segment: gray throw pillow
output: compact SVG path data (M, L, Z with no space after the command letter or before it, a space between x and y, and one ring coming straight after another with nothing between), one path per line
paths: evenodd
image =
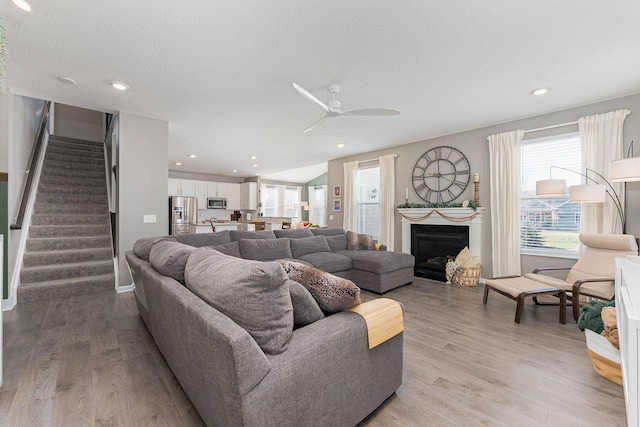
M212 248L226 255L233 256L241 259L240 247L239 246L239 242L229 242L221 245L212 246Z
M277 261L282 265L289 278L303 285L311 294L316 301L323 312L328 313L334 313L349 308L353 307L361 303L360 296L360 288L355 285L352 281L338 277L313 267L299 263L286 260Z
M294 321L294 328L300 328L312 323L325 317L318 304L308 290L298 282L288 279L289 288L289 292L292 300Z
M169 241L176 242L176 239L171 237L148 237L139 239L134 243L133 250L134 254L145 261L149 262L149 257L151 248L157 243L164 241Z
M152 267L163 275L170 277L181 283L184 283L184 271L186 263L190 255L196 248L192 246L187 245L177 242L163 241L155 244L150 250L149 261Z
M292 254L289 241L286 237L281 239L243 239L239 241L242 258L247 259L261 261L271 261L283 258L292 258Z
M351 231L347 231L346 235L347 239L347 250L375 250L375 243L372 236L370 235L356 233Z
M185 283L188 288L206 302L224 314L248 332L265 353L278 354L284 351L293 331L293 310L286 273L278 262L262 262L241 259L225 255L211 248L199 248L192 252L185 269Z
M292 239L290 240L291 252L293 258L298 258L302 256L310 253L327 252L331 252L329 245L325 236L321 235L311 237Z
M341 251L346 250L347 246L347 238L345 233L340 235L334 235L326 236L326 239L332 253Z

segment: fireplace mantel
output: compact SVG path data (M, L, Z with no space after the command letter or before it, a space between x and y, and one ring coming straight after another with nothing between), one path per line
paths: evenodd
M470 208L398 208L397 211L401 214L402 232L402 252L411 254L411 224L417 224L444 225L463 226L469 226L469 248L478 258L482 259L482 228L483 216L485 208L479 206L476 211ZM428 218L418 219L427 215L429 215Z

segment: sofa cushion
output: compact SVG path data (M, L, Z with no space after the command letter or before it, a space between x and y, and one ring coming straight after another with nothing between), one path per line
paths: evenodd
M347 241L346 234L340 234L336 235L332 235L326 236L327 241L329 245L331 252L338 252L344 250L346 250L347 246Z
M325 317L318 304L309 291L302 284L290 279L288 280L289 288L289 292L292 300L294 321L294 328L300 328L312 323Z
M291 251L293 258L298 258L304 255L312 253L323 252L330 252L330 248L328 244L325 236L319 235L321 236L314 236L302 238L293 239L290 241Z
M283 258L292 258L292 254L289 239L285 238L280 239L243 239L239 241L241 257L247 259L261 261L277 260Z
M176 239L172 237L148 237L139 239L134 243L133 250L134 254L145 261L149 261L150 250L155 244L163 241L167 241L176 242Z
M294 239L314 236L314 235L309 228L303 228L299 229L294 229L274 230L274 233L278 239L284 237Z
M399 252L375 251L360 251L346 250L338 252L338 254L348 257L352 260L352 268L377 274L384 274L408 267L413 268L415 264L415 259L413 255Z
M226 255L233 256L238 258L242 258L241 257L239 242L230 242L219 245L217 245L210 247Z
M314 228L310 231L315 235L320 235L331 236L335 235L346 234L346 231L342 228Z
M356 233L351 231L347 231L346 235L347 241L347 250L376 250L375 243L372 236L364 234Z
M341 254L326 252L317 252L299 256L298 260L306 261L313 266L321 270L331 273L348 270L352 269L352 263L350 258Z
M184 283L184 271L187 260L190 255L196 248L188 245L177 242L166 241L162 241L157 243L150 249L149 262L153 268L162 274L170 277L181 283Z
M231 241L239 241L243 239L275 239L276 237L272 230L254 231L245 231L231 230L230 235Z
M191 246L198 247L212 246L227 243L231 241L230 234L229 230L225 230L218 232L212 233L190 234L180 234L174 236L177 241Z
M185 269L185 281L187 288L218 310L230 318L249 333L265 353L278 354L284 351L293 331L293 310L286 273L278 262L265 262L246 260L225 255L211 248L199 248L192 252Z
M330 313L334 313L354 306L360 304L360 290L352 281L338 277L324 271L299 263L282 260L277 261L282 265L289 278L299 283L307 289L316 301L323 312Z

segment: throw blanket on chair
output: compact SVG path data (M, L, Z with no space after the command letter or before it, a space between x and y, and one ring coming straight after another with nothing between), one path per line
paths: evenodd
M358 305L347 310L359 314L364 318L367 325L369 349L371 349L404 331L402 306L397 302L387 298L379 298Z

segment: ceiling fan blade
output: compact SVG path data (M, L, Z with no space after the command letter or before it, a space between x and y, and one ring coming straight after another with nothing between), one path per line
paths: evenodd
M306 133L312 130L321 124L327 117L327 116L322 117L322 118L311 125L306 129L305 128L304 133Z
M308 91L294 82L293 81L293 85L296 90L300 95L309 100L315 103L328 112L329 111L329 107L321 101Z
M352 110L343 112L344 115L361 116L387 116L398 115L401 113L395 110L378 108L370 108L368 109L364 109Z

